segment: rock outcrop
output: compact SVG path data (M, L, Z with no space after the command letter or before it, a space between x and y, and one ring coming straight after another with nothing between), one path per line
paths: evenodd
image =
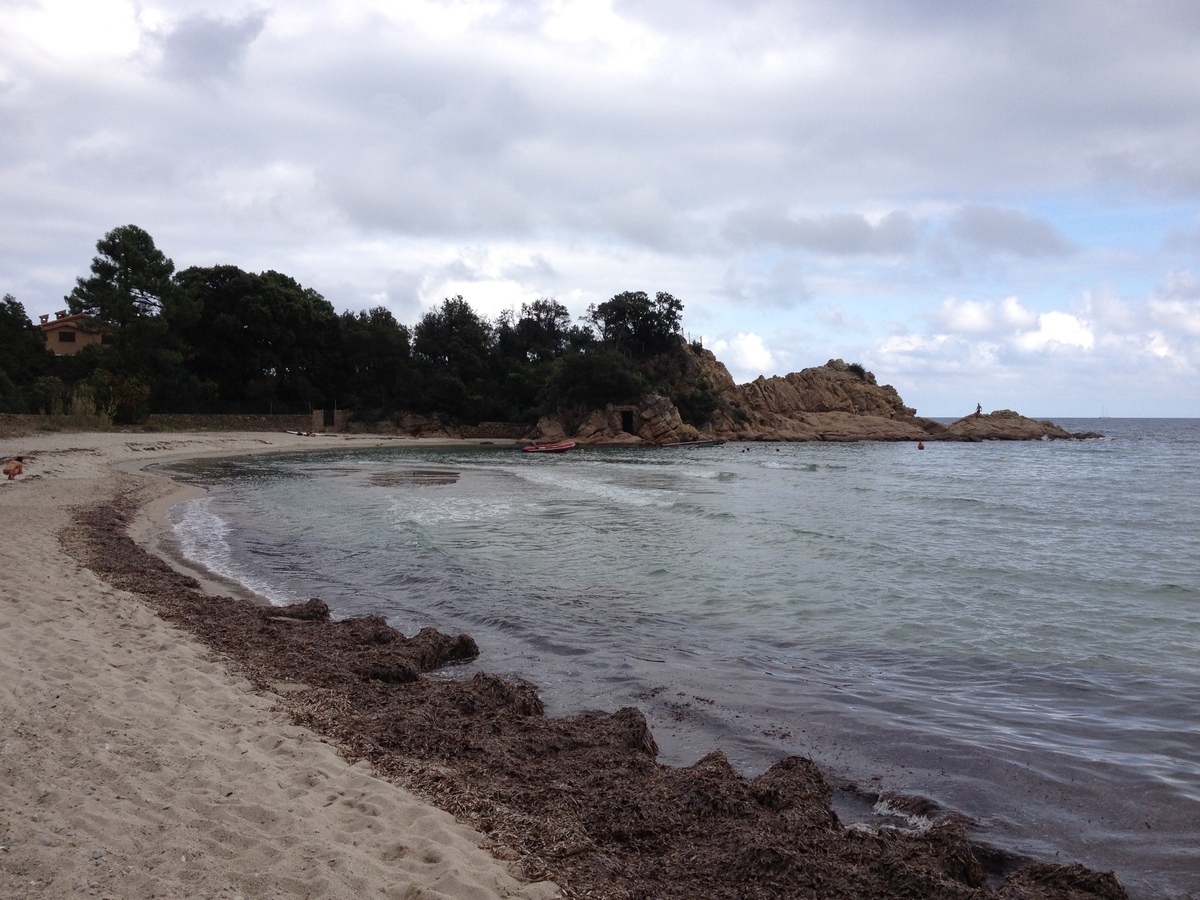
M1092 437L1096 435L1074 435L1047 420L1037 421L1023 416L1011 410L998 410L988 414L976 414L965 417L948 426L947 433L953 439L972 441L991 440L1016 440L1061 439L1076 437Z
M1037 421L1006 410L971 415L949 425L916 415L891 385L879 385L874 375L859 365L833 359L822 366L737 385L723 364L709 351L682 344L680 353L672 358L674 390L706 392L719 400L716 410L701 429L684 422L677 407L665 394L649 393L633 404L613 405L575 417L562 412L543 417L527 438L544 442L571 439L583 444L658 445L704 440L759 441L957 441L1059 439L1096 435L1074 435L1048 421Z
M572 424L570 417L561 412L542 417L528 439L545 443L571 439L585 444L626 445L659 445L709 439L713 437L683 422L679 411L668 398L660 394L646 394L637 404L618 405L610 404L602 409L592 411L576 424Z

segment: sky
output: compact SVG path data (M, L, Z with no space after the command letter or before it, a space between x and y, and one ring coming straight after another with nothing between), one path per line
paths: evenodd
M623 290L668 291L684 303L684 332L714 351L740 383L840 359L863 364L925 416L950 416L1006 408L1037 417L1200 416L1200 4L1192 0L1015 0L983 4L946 0L528 0L287 0L0 0L0 290L19 299L32 317L59 309L106 231L131 223L146 229L178 268L226 264L287 273L344 311L386 306L406 325L455 294L488 319L540 297L554 297L577 316Z

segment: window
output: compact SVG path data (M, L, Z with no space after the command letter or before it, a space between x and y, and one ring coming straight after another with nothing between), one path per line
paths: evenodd
M64 343L72 343L76 341L76 334L74 331L60 330L58 333L58 341Z

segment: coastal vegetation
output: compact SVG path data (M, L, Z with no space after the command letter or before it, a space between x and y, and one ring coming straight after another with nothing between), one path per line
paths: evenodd
M255 273L230 265L178 269L143 228L130 224L109 231L98 241L88 276L78 278L63 305L103 338L69 355L55 355L19 300L6 294L0 307L0 413L79 413L118 423L137 422L151 413L298 413L335 405L369 421L409 412L460 424L496 421L531 424L551 410L633 402L650 390L672 397L685 420L700 427L722 403L715 390L679 381L688 347L680 335L683 303L668 293L623 292L590 307L579 322L555 298L538 298L489 322L459 296L447 298L410 328L383 306L341 314L318 292L277 271Z

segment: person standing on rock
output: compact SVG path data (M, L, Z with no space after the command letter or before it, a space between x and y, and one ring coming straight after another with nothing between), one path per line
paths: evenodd
M977 403L977 407L975 415L977 416L981 416L982 414L982 408L981 403Z

